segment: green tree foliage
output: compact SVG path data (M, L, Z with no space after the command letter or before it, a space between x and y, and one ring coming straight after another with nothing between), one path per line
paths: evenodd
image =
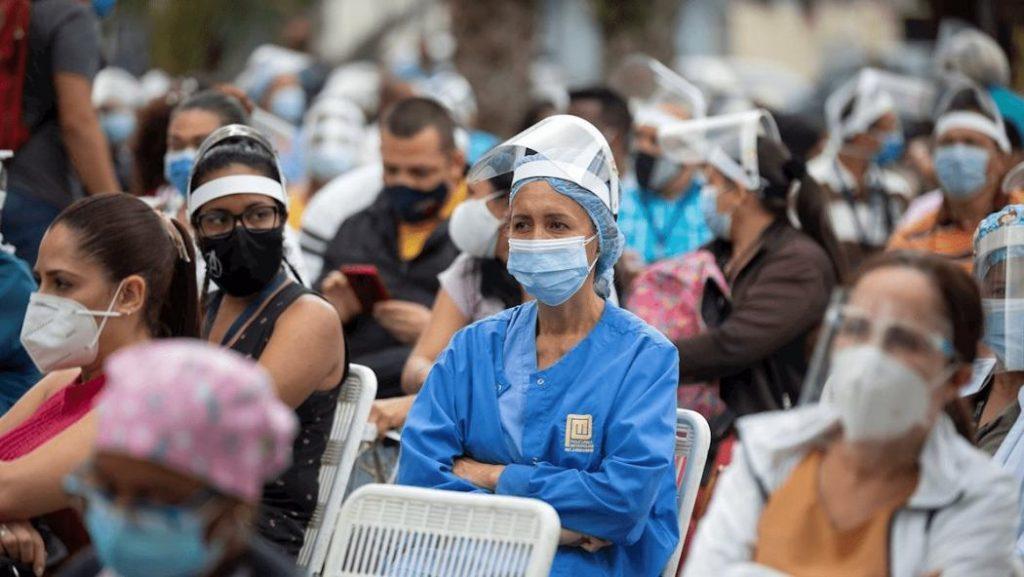
M256 44L274 39L285 21L290 17L302 13L317 4L319 0L121 0L119 7L148 29L152 64L174 74L212 73L221 69L225 60L239 61Z

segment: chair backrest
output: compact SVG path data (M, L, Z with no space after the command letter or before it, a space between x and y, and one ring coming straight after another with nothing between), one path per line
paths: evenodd
M337 521L342 502L356 458L372 403L376 395L377 379L372 370L364 366L351 364L348 376L342 385L327 447L323 455L319 475L319 490L317 504L312 518L306 530L303 545L298 558L298 564L305 569L305 575L320 575Z
M675 467L679 521L679 541L661 577L675 577L678 571L680 559L685 542L689 525L710 447L711 435L709 426L705 418L695 411L684 409L677 409L677 418L675 448Z
M558 545L560 526L558 515L551 506L539 500L483 494L455 492L404 486L372 484L359 488L344 504L325 567L324 577L378 577L390 576L445 577L547 577Z

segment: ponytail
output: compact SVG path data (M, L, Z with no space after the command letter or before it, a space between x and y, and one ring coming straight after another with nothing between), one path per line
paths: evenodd
M199 299L195 265L197 257L191 237L186 227L176 219L169 219L171 232L180 240L180 244L173 239L178 255L174 262L174 269L170 280L169 291L159 312L158 324L164 334L158 336L171 336L200 338L200 318Z
M768 183L762 194L762 205L778 219L793 220L794 215L797 222L792 223L824 250L833 266L834 272L839 283L846 282L848 267L845 255L831 225L828 201L825 191L807 172L803 162L791 156L784 146L774 141L759 137L756 145L761 177Z

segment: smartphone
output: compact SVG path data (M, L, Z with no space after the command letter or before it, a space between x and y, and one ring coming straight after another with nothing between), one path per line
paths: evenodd
M347 265L340 267L340 271L346 276L363 309L364 313L370 313L377 302L385 301L391 298L380 276L376 265Z

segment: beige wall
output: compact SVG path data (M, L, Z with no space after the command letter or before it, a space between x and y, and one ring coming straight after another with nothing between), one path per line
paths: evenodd
M868 0L833 2L816 2L812 13L805 15L797 2L776 2L768 4L746 0L733 0L729 5L728 17L731 55L742 58L765 59L776 61L808 78L815 78L830 47L860 46L870 54L876 53L900 40L902 30L899 16L890 3Z

